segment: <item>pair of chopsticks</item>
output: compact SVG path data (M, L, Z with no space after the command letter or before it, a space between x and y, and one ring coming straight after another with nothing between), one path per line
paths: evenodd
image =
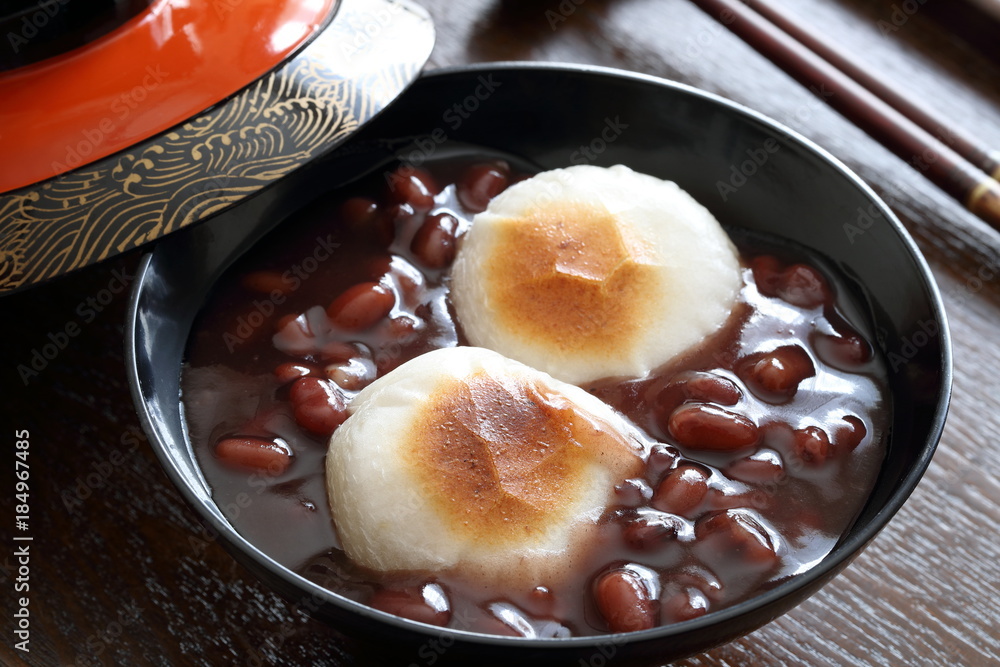
M856 124L993 227L1000 230L1000 153L981 147L975 139L881 80L832 45L787 17L777 5L769 0L693 0L696 4L812 91L823 91L821 98Z

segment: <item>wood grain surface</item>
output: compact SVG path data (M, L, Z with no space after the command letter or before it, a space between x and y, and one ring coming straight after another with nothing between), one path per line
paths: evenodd
M945 297L955 348L954 400L943 439L923 482L885 531L844 573L804 604L749 636L677 664L688 666L755 665L996 665L1000 660L1000 262L1000 236L945 195L904 160L890 153L686 0L574 0L526 2L420 0L434 16L439 36L430 67L494 60L542 60L600 64L676 79L744 103L805 134L856 170L897 212L929 260ZM365 649L286 602L245 572L205 531L167 479L141 435L125 381L122 334L128 287L141 255L136 252L0 301L2 320L4 471L0 485L0 663L7 665L370 665ZM941 27L941 0L785 0L789 10L988 144L1000 146L1000 59ZM17 650L13 613L18 565L15 555L13 458L15 429L31 431L30 654ZM64 339L68 344L25 383L16 370L46 344ZM565 14L566 20L551 25L545 11Z

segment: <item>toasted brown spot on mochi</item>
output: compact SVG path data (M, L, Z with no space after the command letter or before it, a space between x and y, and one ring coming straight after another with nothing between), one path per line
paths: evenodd
M595 482L588 469L594 464L610 469L613 475L622 479L638 471L641 461L627 438L574 407L565 397L514 377L494 377L482 371L463 379L453 379L437 387L424 407L424 414L411 426L410 441L415 444L405 455L424 496L434 507L436 513L459 539L485 546L500 547L539 537L550 528L573 520L574 504Z
M513 332L526 338L546 342L562 352L585 354L602 353L610 347L627 350L642 339L640 333L663 288L658 282L662 275L644 241L629 235L604 206L564 203L558 203L532 209L527 215L498 222L497 240L486 263L486 281L499 321Z

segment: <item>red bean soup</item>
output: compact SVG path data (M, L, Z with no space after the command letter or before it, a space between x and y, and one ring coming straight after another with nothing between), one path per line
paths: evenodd
M351 563L340 548L326 497L324 463L329 436L347 417L346 406L361 388L408 360L432 349L466 344L449 302L449 272L459 238L493 197L532 172L489 152L461 152L415 167L400 165L325 197L295 215L227 270L200 314L188 346L182 378L184 412L196 454L219 507L243 536L278 562L336 593L385 611L427 623L492 634L559 637L630 631L691 619L745 600L809 569L830 552L864 505L882 462L891 409L884 364L869 341L868 326L844 284L821 258L781 241L728 229L742 256L744 285L727 325L692 351L640 379L607 379L583 387L630 418L653 441L642 476L622 482L600 522L597 540L574 575L551 585L531 585L499 595L448 573L367 571Z

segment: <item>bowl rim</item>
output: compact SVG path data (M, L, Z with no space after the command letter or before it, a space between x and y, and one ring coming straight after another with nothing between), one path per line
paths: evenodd
M305 597L318 598L345 611L393 628L435 638L450 637L467 643L500 648L550 650L565 648L588 649L615 643L630 643L666 639L731 621L754 609L768 607L797 590L824 583L851 562L901 508L923 476L935 452L944 427L951 398L953 374L952 343L941 293L926 261L910 234L886 203L852 169L807 137L762 113L717 94L693 86L652 75L598 65L539 61L500 61L436 68L422 73L416 83L461 74L482 74L490 72L547 71L590 76L624 82L668 88L713 103L783 135L783 139L822 159L835 172L864 194L891 226L922 279L930 310L940 324L940 381L932 418L918 458L887 500L862 529L842 540L815 566L751 598L697 618L640 631L559 638L531 638L502 636L426 624L385 613L330 591L272 559L244 537L225 518L215 503L194 493L170 457L169 448L154 425L141 392L137 354L140 300L156 248L142 258L129 300L125 330L126 370L133 400L144 429L166 473L180 493L228 544L272 575L295 585Z

